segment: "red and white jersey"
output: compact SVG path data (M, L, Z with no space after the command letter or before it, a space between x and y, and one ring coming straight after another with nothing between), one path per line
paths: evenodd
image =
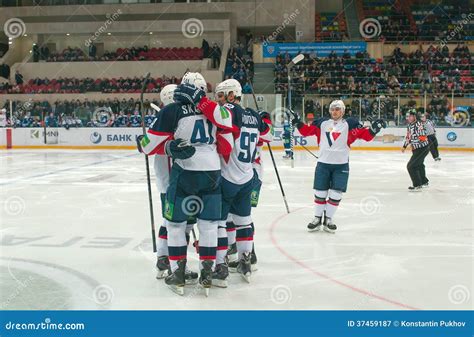
M251 109L243 109L240 105L227 103L224 106L232 112L232 116L233 128L232 133L234 141L232 151L229 156L222 155L222 174L223 178L235 184L240 185L245 184L253 178L253 167L257 154L257 144L260 142L268 142L272 140L271 126L264 122L258 113Z
M179 103L173 103L168 105L160 111L157 117L148 130L147 135L142 141L142 147L144 152L149 155L164 154L166 142L173 139L183 139L187 141L196 148L196 152L191 158L185 159L178 159L174 162L185 170L196 171L215 171L221 169L219 155L217 151L217 131L218 127L222 129L231 129L231 116L229 111L225 109L216 108L217 103L206 100L205 112L192 105L183 105Z
M370 129L362 126L356 118L352 117L336 121L332 119L322 118L316 120L310 125L305 125L301 122L297 127L302 136L316 135L319 148L318 162L330 164L344 164L349 162L349 156L350 146L355 140L360 139L367 141L371 141L375 136Z

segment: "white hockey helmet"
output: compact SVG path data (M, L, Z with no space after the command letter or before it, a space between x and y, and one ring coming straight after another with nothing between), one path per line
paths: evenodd
M182 78L181 83L185 83L193 85L207 92L207 83L203 76L200 73L196 72L187 72Z
M169 104L174 102L173 96L174 94L174 92L177 87L177 85L175 84L169 84L164 87L163 88L160 93L160 99L161 101L165 106Z
M215 91L216 93L223 92L226 96L231 92L233 92L234 96L240 98L242 95L242 89L241 85L237 80L233 79L227 79L217 85Z
M345 105L343 101L341 100L335 100L330 103L329 110L330 112L333 109L338 108L342 110L342 112L345 112Z

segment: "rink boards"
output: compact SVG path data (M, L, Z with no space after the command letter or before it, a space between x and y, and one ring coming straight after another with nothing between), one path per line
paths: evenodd
M64 128L47 128L45 137L44 128L21 128L11 129L1 128L0 133L0 148L27 149L43 148L72 149L135 149L135 138L141 134L141 128L72 128L68 130ZM437 134L440 150L474 151L474 130L470 128L454 128L437 128ZM371 143L359 140L352 145L352 149L375 150L399 150L403 144L406 128L392 128L384 129ZM299 143L310 149L317 149L316 137L303 137L295 130L295 150L304 150ZM276 150L284 148L281 140L282 128L274 128L274 140L271 145Z

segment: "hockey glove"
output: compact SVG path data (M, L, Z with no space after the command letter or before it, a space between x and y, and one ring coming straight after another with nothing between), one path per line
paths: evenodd
M293 126L296 126L302 123L298 115L293 111L288 109L287 111L287 115L289 116L290 121Z
M175 101L184 104L190 104L195 105L207 94L203 90L193 85L184 83L177 86L174 92L174 96L173 97Z
M195 147L189 144L186 140L182 139L175 139L177 140L172 140L167 142L165 145L165 152L166 154L174 159L187 159L193 156L196 151Z
M378 119L376 120L371 122L371 126L370 128L371 132L375 135L379 133L380 132L382 128L386 128L387 124L386 123L383 119Z
M271 117L269 113L265 111L261 110L258 111L258 112L262 120L266 119L271 120Z
M141 145L142 139L145 137L142 135L140 135L136 137L136 140L137 148L139 152L139 153L143 153L142 143Z

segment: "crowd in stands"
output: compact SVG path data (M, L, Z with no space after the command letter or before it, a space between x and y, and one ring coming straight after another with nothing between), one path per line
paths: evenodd
M11 93L24 93L28 94L51 93L82 93L91 92L114 93L140 93L144 79L141 77L127 78L114 78L110 79L106 78L102 79L82 78L83 79L71 78L63 78L59 77L58 79L31 79L25 83L21 84L12 85L8 83L0 84L0 93L4 94ZM170 77L164 76L160 78L150 78L147 85L145 92L150 93L157 93L161 91L161 88L169 84L180 84L180 78L174 76ZM208 91L212 91L212 87L208 83Z
M245 36L246 42L244 43L239 40L234 46L229 49L226 60L226 65L224 75L224 79L232 78L238 80L242 87L243 93L251 93L251 86L250 82L253 82L254 72L254 63L252 57L252 44L253 38L251 34Z
M69 47L59 52L50 52L48 46L44 45L40 47L35 44L32 51L33 55L33 61L38 62L41 60L48 62L73 62L96 61L143 61L172 60L201 60L204 56L203 49L195 47L163 48L150 48L146 45L142 47L119 48L114 51L106 51L101 55L97 55L97 51L94 44L90 44L87 53L79 47Z
M461 0L444 0L435 2L428 0L420 0L412 3L400 1L390 2L379 0L364 0L359 2L359 16L362 18L368 18L375 19L380 23L381 29L380 34L377 34L371 38L389 42L400 41L462 41L474 39L474 15L469 5L469 1Z
M355 99L349 100L345 99L346 109L346 116L354 116L366 121L368 116L379 116L389 122L393 122L397 125L406 125L406 115L410 110L416 109L419 114L425 113L423 105L413 97L400 106L400 115L395 114L398 108L398 98L393 96L370 97L368 95ZM437 125L449 125L449 116L451 109L451 105L450 98L445 95L437 95L435 94L428 99L426 111ZM329 115L329 106L331 99L324 100L306 97L305 101L304 112L307 120ZM472 105L469 111L470 116L474 115L474 108Z
M13 120L8 119L8 125L16 127L39 127L44 125L43 120L46 122L46 126L51 127L105 127L141 127L140 100L131 98L119 100L118 98L113 99L95 100L90 101L86 98L83 100L57 100L51 103L47 101L12 101L13 116ZM160 102L156 100L151 101L147 99L144 101L145 117L145 122L148 127L155 115L155 110L151 107L150 102L160 106ZM10 111L10 102L6 101L3 108Z
M409 54L401 52L400 48L395 49L391 56L383 60L377 60L373 58L365 51L352 56L346 51L341 56L332 51L327 57L321 58L314 54L307 54L304 60L292 68L292 88L297 96L306 93L311 93L323 95L340 94L362 95L371 94L403 94L442 93L452 92L456 95L473 92L474 86L474 70L472 66L474 62L474 54L470 53L466 45L459 44L451 54L446 46L442 48L431 46L425 51L421 49ZM286 65L291 61L291 54L281 54L276 57L275 68L275 93L286 93L287 87Z

